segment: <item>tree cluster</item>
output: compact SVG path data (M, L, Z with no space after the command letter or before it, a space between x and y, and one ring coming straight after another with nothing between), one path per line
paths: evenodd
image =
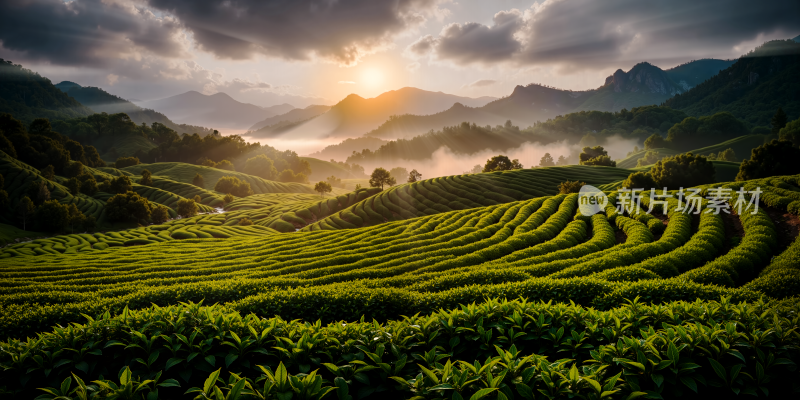
M523 165L517 159L511 160L505 155L498 155L488 159L481 172L508 171L506 170L524 169Z
M800 148L793 146L793 143L787 140L773 140L768 143L753 149L750 158L745 160L741 163L739 171L736 177L736 181L742 181L780 175L792 175L800 173Z
M230 194L237 197L246 197L254 194L249 183L242 180L234 176L224 176L219 179L215 185L214 190L221 193Z
M586 165L607 166L616 167L616 161L611 160L606 150L601 146L597 146L593 147L584 147L581 154L579 155L580 165Z

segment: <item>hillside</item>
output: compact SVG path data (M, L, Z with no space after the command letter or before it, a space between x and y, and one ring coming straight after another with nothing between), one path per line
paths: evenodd
M47 118L53 121L87 116L94 113L93 111L67 95L53 85L50 80L32 71L11 63L12 62L0 59L0 111L11 114L27 124L37 118Z
M671 80L684 90L683 92L690 90L693 87L698 85L734 64L736 60L703 59L699 60L694 60L666 70L665 71Z
M154 123L160 123L174 130L180 134L184 133L191 134L196 133L202 136L214 133L212 129L203 127L184 124L177 124L172 121L163 114L150 109L144 109L129 101L109 93L100 88L94 87L83 87L74 82L64 81L54 85L68 95L94 111L100 113L104 112L109 114L124 113L128 115L132 121L139 125L143 123L150 125Z
M312 105L302 109L293 109L283 114L277 115L258 122L249 128L248 136L257 137L269 137L275 127L282 125L304 121L318 116L330 110L331 106L317 105Z
M767 42L739 59L731 66L707 81L665 102L666 106L682 110L691 115L696 116L713 114L722 111L727 111L755 126L770 126L771 118L780 106L792 121L800 116L800 82L797 78L800 74L800 43L788 40Z
M649 150L641 150L632 154L621 160L617 160L617 166L621 168L635 168L639 159L643 158L647 151L657 151L662 157L691 152L691 153L701 155L717 154L722 151L729 149L733 149L739 162L750 157L752 150L766 143L769 137L768 135L757 135L755 134L742 136L719 143L714 145L682 152L671 149L661 148Z
M247 129L254 124L267 118L286 113L295 108L289 104L285 104L263 108L252 104L238 102L225 93L218 93L211 95L207 95L194 91L190 91L185 93L161 99L139 102L140 106L147 108L159 110L172 120L181 123L198 124L217 127L221 129Z
M310 182L314 183L321 180L325 180L327 177L334 176L340 179L363 179L367 177L367 175L357 174L353 173L349 170L338 164L311 157L301 157L301 159L309 162L312 172L308 177Z
M363 137L349 138L337 144L327 146L321 150L310 154L309 157L314 157L320 159L335 159L339 161L344 161L355 152L360 152L366 149L373 151L377 149L382 145L387 143L387 141L382 139L369 136L361 136Z

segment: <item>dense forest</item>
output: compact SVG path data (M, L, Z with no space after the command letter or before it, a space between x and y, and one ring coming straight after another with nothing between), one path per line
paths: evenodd
M800 117L800 75L800 44L790 40L778 40L765 43L742 57L730 67L685 93L677 95L666 101L664 105L685 111L688 115L697 116L708 115L726 111L754 126L769 126L771 118L778 107L782 107L791 120Z
M36 73L21 66L0 58L0 111L11 114L27 124L38 118L47 118L51 120L61 120L87 116L94 113L93 111L55 87L50 80Z

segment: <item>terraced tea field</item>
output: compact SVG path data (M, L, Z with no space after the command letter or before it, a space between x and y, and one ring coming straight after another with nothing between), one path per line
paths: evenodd
M572 394L590 398L607 398L725 396L735 392L793 394L800 339L796 296L800 295L800 242L786 228L800 210L800 175L720 185L762 191L758 213L713 214L714 202L703 199L699 215L682 210L676 198L660 205L646 194L639 205L622 213L614 207L614 194L603 213L581 216L577 194L554 194L557 183L576 179L613 189L628 170L575 166L436 178L383 190L365 190L329 198L303 194L265 194L234 200L223 214L210 214L117 233L137 236L97 250L87 236L73 254L46 254L44 242L35 242L0 261L0 331L4 337L22 338L50 331L36 339L5 342L0 362L7 367L0 384L26 394L36 391L26 377L31 373L55 387L73 372L87 381L131 372L131 379L159 379L170 384L157 389L176 398L192 386L214 391L214 378L204 387L208 375L220 374L219 393L247 386L252 399L305 388L318 395L365 398L465 398L554 398ZM97 242L110 241L109 233L92 235ZM700 187L705 197L718 184ZM239 225L246 216L254 225Z

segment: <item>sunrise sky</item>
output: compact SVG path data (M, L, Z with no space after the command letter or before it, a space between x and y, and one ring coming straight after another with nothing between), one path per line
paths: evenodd
M760 0L756 10L750 0L705 1L689 0L648 1L636 0L552 0L535 2L518 0L303 0L281 1L234 0L3 0L0 4L0 57L35 70L54 81L71 80L85 86L98 86L127 99L150 100L193 90L207 93L226 92L238 100L265 106L282 102L275 94L309 97L308 103L335 103L352 92L369 98L386 91L408 86L472 97L508 95L516 84L540 83L573 90L595 88L618 67L627 70L642 60L666 68L698 58L736 58L769 39L788 39L800 33L800 3L795 0Z

